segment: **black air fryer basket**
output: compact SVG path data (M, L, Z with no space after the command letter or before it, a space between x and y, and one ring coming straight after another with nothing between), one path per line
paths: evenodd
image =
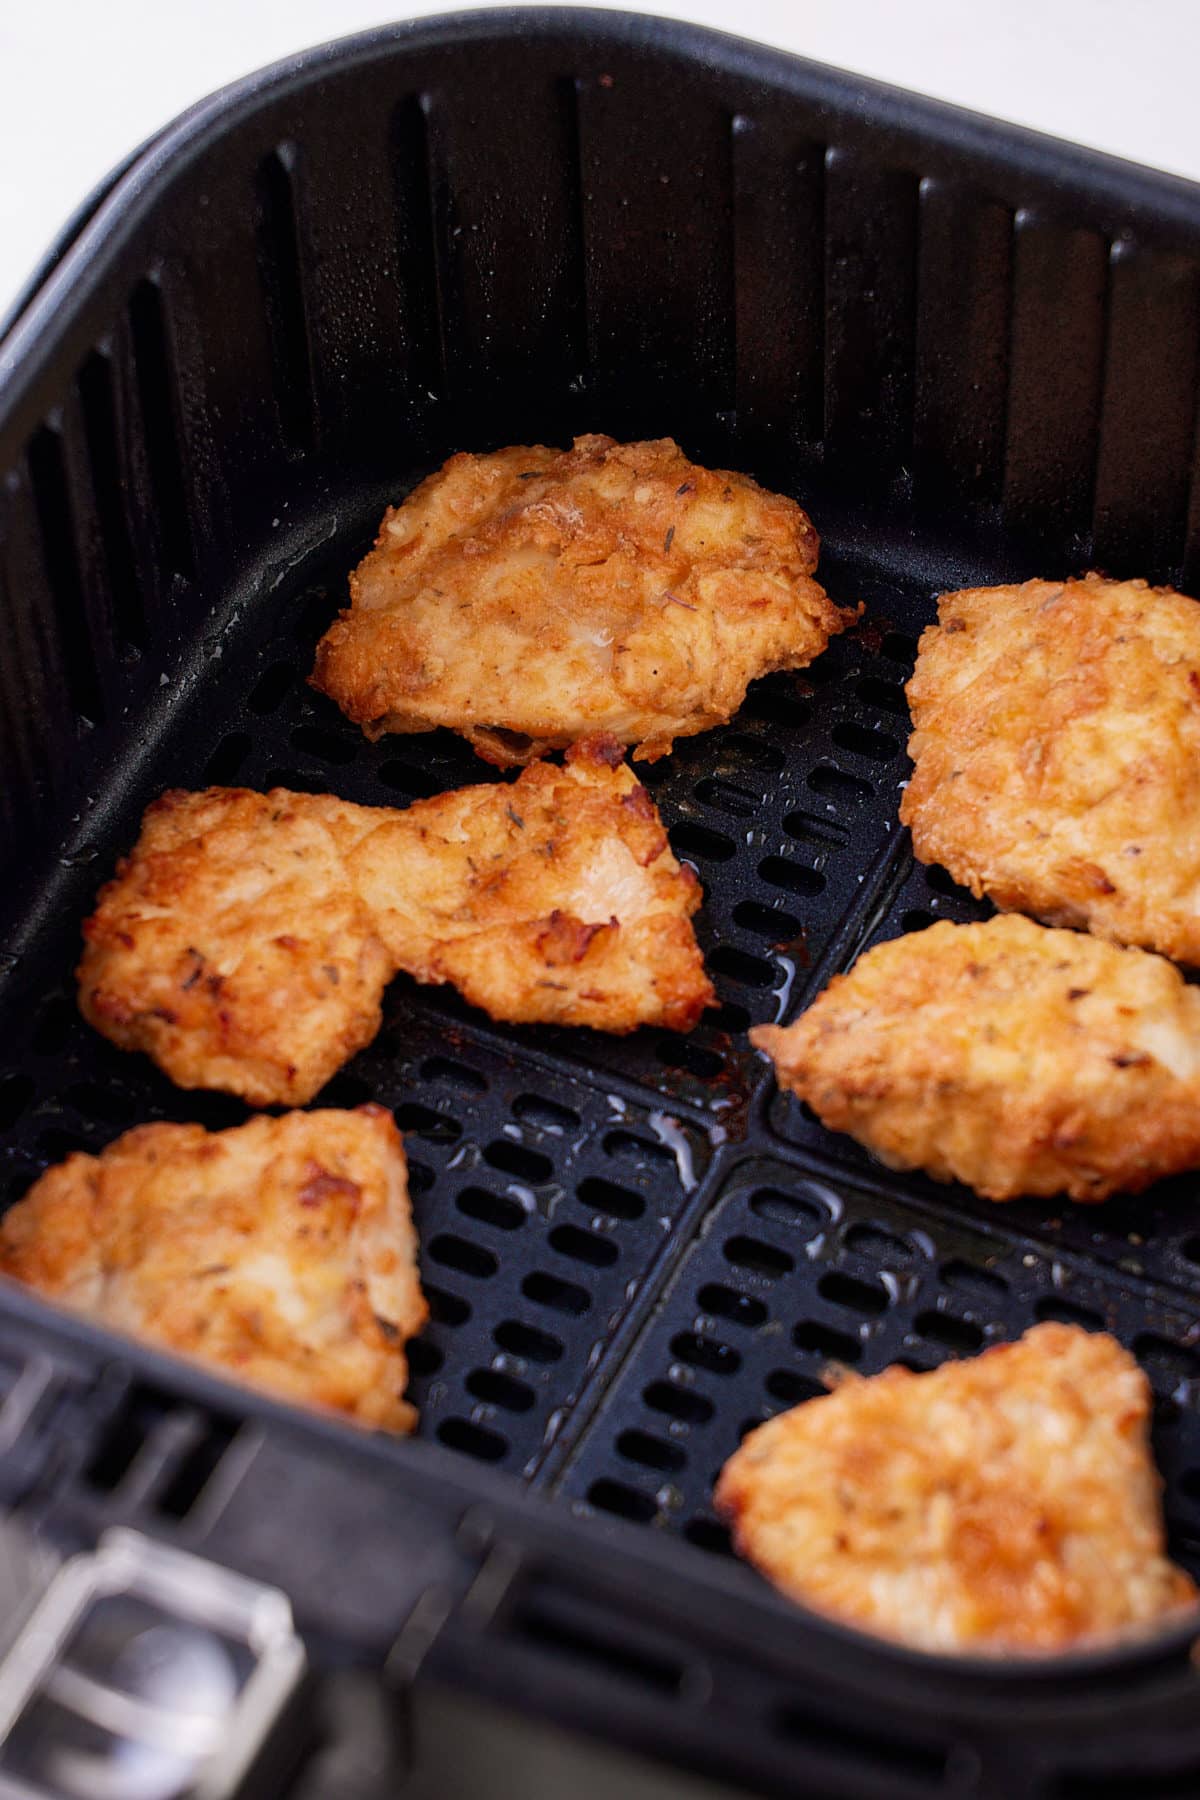
M1152 1799L1200 1794L1200 1686L1186 1629L1091 1657L1001 1666L931 1659L856 1637L789 1607L734 1559L710 1504L715 1474L748 1426L819 1391L823 1365L930 1367L1053 1318L1114 1330L1149 1373L1173 1554L1200 1571L1200 1186L1190 1177L1096 1210L1028 1200L1004 1207L880 1167L775 1090L746 1027L792 1015L868 942L987 911L913 856L897 820L908 722L902 684L940 588L1100 569L1192 586L1200 576L1195 444L1200 307L1200 194L1191 187L719 36L625 15L533 10L403 25L296 58L200 106L137 158L59 256L0 344L0 816L5 856L0 937L0 1203L12 1203L49 1162L155 1117L238 1123L238 1102L181 1091L83 1026L72 995L80 922L149 801L168 785L277 784L390 806L490 776L450 734L367 742L304 678L383 507L457 448L672 434L696 460L739 468L801 500L823 535L822 577L839 602L866 601L868 617L806 672L758 682L737 719L640 771L707 896L698 929L722 1007L689 1037L500 1028L447 992L393 984L382 1034L322 1094L323 1104L386 1103L405 1130L432 1324L412 1351L419 1438L396 1442L306 1415L63 1315L16 1289L0 1293L0 1498L68 1548L124 1524L289 1593L320 1685L333 1669L376 1669L452 1791L460 1734L522 1717L760 1794Z

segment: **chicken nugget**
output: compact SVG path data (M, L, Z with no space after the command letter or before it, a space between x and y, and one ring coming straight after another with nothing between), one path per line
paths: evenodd
M403 812L389 814L348 856L349 871L397 965L422 982L451 982L472 1002L498 1020L578 1025L624 1034L646 1021L688 1032L715 998L690 921L702 897L693 869L676 861L654 804L623 761L615 740L599 740L572 747L563 767L534 764L510 786L479 786L421 801Z
M773 670L805 667L856 614L834 606L814 579L819 541L810 521L793 500L768 493L745 475L697 467L668 439L622 445L605 436L586 436L565 452L542 446L512 447L487 455L458 454L385 516L375 547L350 578L351 603L320 641L312 680L373 738L446 726L464 736L484 759L501 766L519 764L597 733L610 734L648 760L667 754L675 737L698 733L727 721L742 703L749 681Z
M370 1104L351 1111L295 1112L211 1134L196 1124L149 1124L128 1131L96 1156L76 1153L46 1172L0 1222L0 1271L74 1312L209 1365L282 1398L338 1410L364 1425L409 1432L417 1416L403 1395L408 1381L405 1345L425 1324L402 1141L390 1113Z
M916 768L900 807L921 861L940 863L958 880L1004 909L1026 911L1052 924L1083 926L1106 938L1159 950L1186 963L1200 964L1200 604L1176 592L1089 575L1085 579L963 591L941 597L938 625L925 630L908 693L915 728L908 747Z
M1200 1164L1200 990L1185 984L1173 965L1152 953L1118 947L1080 933L1041 927L1017 914L971 925L941 923L870 949L790 1027L758 1027L750 1039L773 1058L779 1083L804 1099L827 1127L853 1135L888 1166L963 1181L991 1200L1063 1193L1078 1201L1100 1201L1117 1190L1138 1191L1162 1177Z
M383 991L396 966L345 870L344 846L377 822L378 813L321 795L215 788L199 792L169 791L146 810L138 843L100 894L84 929L85 949L78 971L80 1009L88 1022L122 1048L148 1052L178 1086L225 1089L256 1105L305 1103L379 1031Z
M899 1366L867 1379L847 1374L833 1392L779 1415L748 1435L722 1472L716 1491L716 1507L731 1523L737 1549L789 1596L836 1619L929 1651L1003 1654L1062 1651L1171 1618L1196 1604L1195 1584L1165 1554L1159 1483L1149 1445L1150 1387L1134 1360L1111 1336L1046 1322L1012 1343L917 1376Z
M702 898L693 871L675 860L654 805L609 739L575 747L564 769L535 764L510 785L491 784L430 798L401 812L279 790L264 795L237 788L168 794L147 812L141 837L84 926L85 950L78 970L80 1007L91 1024L123 1048L148 1052L179 1086L224 1088L257 1105L305 1103L379 1029L383 988L400 969L427 983L450 982L497 1020L582 1025L622 1034L648 1023L689 1031L715 997L690 921Z

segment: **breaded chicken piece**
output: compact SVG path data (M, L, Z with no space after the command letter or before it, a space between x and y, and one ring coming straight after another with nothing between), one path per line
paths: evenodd
M898 1366L870 1379L847 1374L834 1391L780 1415L751 1433L725 1466L716 1489L717 1509L732 1522L736 1548L792 1598L842 1621L930 1651L968 1653L1062 1651L1164 1620L1196 1604L1195 1584L1166 1557L1157 1477L1148 1443L1149 1387L1133 1358L1110 1336L1056 1323L1035 1326L1018 1341L918 1376Z
M364 1425L411 1431L417 1415L403 1396L407 1382L406 1342L422 1329L428 1312L419 1282L403 1146L390 1113L370 1104L351 1111L295 1112L212 1134L195 1124L148 1124L126 1132L97 1156L78 1153L46 1171L0 1224L0 1270L74 1312L200 1361L286 1399L336 1409Z
M451 982L476 1006L505 1021L586 1026L624 1034L647 1022L688 1032L715 997L689 920L703 898L693 870L675 859L653 801L623 761L616 741L594 740L569 749L564 767L536 763L510 785L483 785L445 794L390 814L347 855L347 868L396 964L421 982Z
M279 790L264 795L239 788L167 793L146 813L141 837L84 926L86 945L78 973L81 1010L92 1025L123 1048L146 1051L180 1087L221 1087L257 1105L304 1103L379 1029L383 988L401 968L423 982L450 982L498 1020L586 1025L622 1034L646 1022L688 1031L715 997L689 920L702 899L693 871L675 861L653 803L609 742L576 746L564 768L532 766L513 784L486 785L421 801L401 812Z
M908 747L916 768L900 807L919 859L944 865L954 878L1005 909L1027 911L1053 924L1085 926L1103 937L1160 950L1184 962L1200 963L1200 604L1173 591L1091 575L1081 580L964 591L941 598L938 625L925 630L908 692L915 729Z
M889 1166L965 1182L991 1200L1064 1193L1079 1201L1099 1201L1118 1190L1138 1191L1167 1174L1200 1165L1200 994L1162 957L1007 915L965 926L943 922L871 949L790 1027L757 1027L750 1039L773 1058L779 1083L804 1099L829 1129L850 1133Z
M345 849L377 824L382 814L325 796L214 788L200 792L169 791L147 809L137 844L99 895L96 910L84 925L85 950L78 971L80 1009L90 1024L122 1048L148 1052L178 1086L222 1088L256 1105L305 1103L380 1029L382 992L397 968L346 873Z
M814 579L819 541L809 519L792 500L768 493L743 474L699 468L669 439L622 445L605 436L586 436L565 452L543 446L513 447L486 455L457 454L385 517L375 547L350 578L351 603L319 644L313 681L373 738L446 726L462 734L485 760L507 767L597 733L612 734L646 760L664 756L675 737L699 733L730 719L756 676L806 666L856 614L837 609Z

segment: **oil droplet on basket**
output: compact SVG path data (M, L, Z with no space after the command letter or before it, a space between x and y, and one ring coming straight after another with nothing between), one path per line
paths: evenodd
M797 973L797 965L794 959L776 951L774 959L784 972L784 979L781 986L775 990L776 1005L773 1023L777 1024L781 1022L788 1011Z
M469 1139L458 1146L447 1161L446 1168L452 1172L467 1167L475 1167L480 1160L481 1153L477 1145Z
M511 1182L506 1185L505 1193L519 1203L526 1214L532 1216L537 1210L537 1197L534 1190L521 1183Z
M627 1116L627 1105L623 1098L615 1094L609 1093L606 1097L607 1103L617 1117L623 1119Z
M556 1440L569 1414L569 1407L560 1407L551 1412L547 1419L542 1440L542 1447L547 1448Z
M697 1185L691 1146L677 1118L664 1112L651 1111L648 1116L651 1129L658 1141L672 1153L675 1159L681 1185L686 1193L691 1192Z
M543 1216L548 1220L553 1218L564 1196L565 1190L559 1184L546 1184L536 1190L539 1208Z
M685 1503L685 1498L681 1490L672 1484L665 1484L656 1491L654 1498L658 1507L665 1511L675 1511L683 1507Z

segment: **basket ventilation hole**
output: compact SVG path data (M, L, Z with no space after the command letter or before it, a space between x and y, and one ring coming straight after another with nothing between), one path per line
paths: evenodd
M497 1326L492 1335L500 1349L526 1361L549 1364L559 1361L563 1354L563 1344L553 1335L520 1321L508 1320Z
M554 1171L552 1162L545 1156L523 1145L502 1138L489 1143L483 1152L485 1160L490 1166L523 1182L536 1185L550 1181Z
M971 1352L980 1349L984 1341L984 1333L978 1325L953 1314L937 1311L926 1311L917 1316L914 1322L914 1330L929 1341L959 1353Z
M837 803L857 805L870 798L874 792L873 785L866 779L852 775L832 765L821 764L809 772L806 778L807 784L813 791Z
M524 1225L527 1217L525 1210L517 1201L496 1195L487 1190L476 1187L464 1189L457 1197L456 1206L464 1215L503 1231L513 1231Z
M577 1190L578 1201L591 1212L607 1215L623 1221L633 1222L642 1217L646 1204L641 1196L627 1188L600 1177L586 1177L581 1181Z
M794 1260L790 1255L759 1239L741 1235L728 1239L724 1246L724 1255L731 1264L757 1275L773 1280L791 1271L795 1267Z
M629 1429L619 1435L616 1446L619 1456L659 1473L677 1472L684 1467L687 1459L683 1450L677 1445L640 1430Z
M858 1361L861 1355L861 1345L857 1340L840 1331L819 1321L805 1321L794 1327L793 1341L798 1349L814 1353L841 1362L853 1363Z
M353 740L315 725L302 724L295 727L290 733L289 740L293 748L336 766L348 765L356 760L359 747Z
M699 1307L704 1313L725 1319L749 1329L756 1329L767 1321L769 1315L768 1308L760 1299L738 1292L721 1283L710 1283L701 1288L697 1297Z
M682 1389L667 1381L656 1381L648 1386L643 1393L644 1403L654 1411L661 1412L687 1425L702 1425L712 1419L715 1409L712 1402L704 1396L691 1389Z
M882 1286L835 1270L824 1274L818 1284L818 1292L824 1299L850 1310L875 1318L887 1311L888 1297Z
M676 1334L671 1341L671 1353L685 1364L722 1376L734 1375L741 1366L742 1358L736 1350L717 1339L690 1332Z
M965 1261L956 1259L945 1264L941 1269L942 1280L949 1286L964 1292L997 1299L1008 1292L1008 1282L996 1272Z
M587 1500L593 1506L599 1509L639 1523L646 1523L655 1517L657 1506L653 1498L607 1477L594 1482L587 1491Z
M872 677L861 679L857 686L858 696L866 703L898 717L908 717L908 709L903 691L899 684Z
M421 1076L424 1081L444 1085L464 1094L480 1094L486 1091L487 1083L483 1076L464 1064L445 1057L436 1056L426 1060L421 1067Z
M438 1324L454 1327L467 1323L473 1314L468 1302L460 1296L435 1286L426 1281L422 1284L429 1307L431 1319Z
M775 1224L798 1230L809 1236L825 1221L824 1208L795 1194L787 1194L775 1189L763 1189L752 1195L749 1208L758 1217Z
M672 846L677 856L697 858L703 860L722 862L732 860L736 854L736 846L728 836L712 828L688 821L684 821L673 828L670 835Z
M879 730L851 721L840 721L832 727L831 738L839 747L864 758L879 763L891 762L898 754L900 747L896 738Z
M822 1382L789 1369L777 1369L768 1374L764 1385L768 1394L791 1408L824 1395L829 1391Z
M501 1371L490 1369L477 1369L469 1375L465 1384L468 1391L476 1398L488 1404L495 1405L515 1413L529 1412L535 1404L535 1394L527 1384Z
M481 1246L449 1233L444 1233L434 1238L429 1247L429 1255L435 1262L477 1279L486 1279L495 1275L499 1267L498 1259L493 1253Z
M533 1094L522 1094L513 1102L512 1111L518 1120L537 1130L555 1135L562 1135L578 1129L581 1124L580 1115L569 1107Z
M484 1462L494 1463L504 1459L509 1447L506 1439L498 1433L467 1420L449 1417L437 1426L437 1437L445 1445Z
M548 1241L551 1247L560 1254L598 1269L609 1267L618 1260L619 1252L617 1245L610 1240L572 1225L560 1225L550 1232Z
M522 1283L522 1292L535 1303L570 1316L579 1316L586 1312L591 1304L591 1298L585 1289L573 1283L536 1270L527 1275Z
M788 892L803 897L814 897L822 893L826 885L826 877L818 870L809 868L790 859L777 856L768 856L759 865L759 873L763 880Z

